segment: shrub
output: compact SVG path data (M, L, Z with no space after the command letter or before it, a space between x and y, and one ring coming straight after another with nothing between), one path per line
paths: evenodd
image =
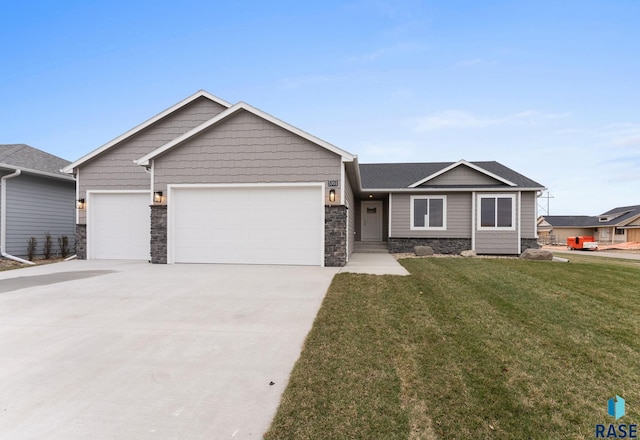
M31 237L28 242L27 251L28 261L33 261L35 257L38 243L36 238L35 237Z
M59 237L58 238L58 242L60 253L60 255L64 258L65 258L69 255L70 251L69 246L69 241L68 236L64 235Z
M53 244L51 235L48 231L45 234L45 241L43 247L43 254L45 259L49 259L51 256L52 248Z

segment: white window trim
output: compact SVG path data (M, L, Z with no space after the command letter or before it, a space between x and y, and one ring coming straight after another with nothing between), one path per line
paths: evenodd
M477 230L488 231L514 231L517 229L516 224L516 213L518 208L516 205L516 194L479 194L477 197L478 201L476 209L477 209L476 222L477 220ZM482 199L495 199L499 198L512 198L511 227L500 227L496 226L488 227L481 225L481 217ZM497 225L497 203L496 206L496 217L495 221Z
M440 196L424 195L415 195L410 197L410 230L423 231L434 231L438 230L443 231L447 229L447 197L444 195ZM443 226L439 227L434 227L426 226L422 227L418 226L414 226L414 200L430 200L432 199L437 199L443 201ZM425 223L428 223L428 215L425 220Z

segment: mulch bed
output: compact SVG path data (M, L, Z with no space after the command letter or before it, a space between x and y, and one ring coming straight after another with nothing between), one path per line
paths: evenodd
M5 270L16 269L25 267L29 267L28 265L6 258L0 258L0 270ZM33 261L36 265L48 264L60 262L65 260L62 258L57 257L55 258L51 258L46 260L44 259L37 259Z

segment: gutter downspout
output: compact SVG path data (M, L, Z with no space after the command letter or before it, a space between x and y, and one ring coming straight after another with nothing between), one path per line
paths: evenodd
M6 181L21 174L21 170L16 170L11 174L5 175L0 180L0 254L4 257L24 264L35 265L33 262L5 253L6 241Z

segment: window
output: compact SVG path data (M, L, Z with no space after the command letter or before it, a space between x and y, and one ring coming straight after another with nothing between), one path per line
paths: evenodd
M478 229L515 230L515 195L479 195L478 212Z
M411 196L411 230L446 230L446 196Z
M620 228L615 228L615 235L623 235L625 234L625 230Z

